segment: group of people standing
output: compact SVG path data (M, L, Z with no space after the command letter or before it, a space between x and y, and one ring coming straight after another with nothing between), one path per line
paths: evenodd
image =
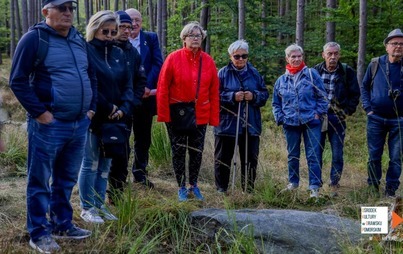
M109 180L108 196L112 204L120 197L127 179L130 153L129 138L132 130L134 134L134 162L132 168L134 181L154 189L147 173L148 151L150 147L153 116L158 115L157 121L165 122L171 144L173 168L178 186L178 201L186 201L192 195L199 200L205 200L198 186L198 176L201 165L207 126L214 126L215 144L215 182L218 193L228 193L231 169L235 175L238 153L241 161L241 187L246 192L254 192L262 124L261 109L266 103L270 95L258 70L249 61L249 46L245 40L236 40L228 47L229 63L218 71L212 57L202 50L201 45L207 34L197 21L184 26L180 34L183 47L169 54L164 63L156 34L141 30L142 16L135 8L117 12L101 11L92 16L87 27L85 40L72 25L76 0L42 0L42 10L45 20L34 26L21 39L15 52L10 79L11 89L28 113L28 143L27 227L30 234L30 246L44 254L60 250L55 240L60 238L81 239L91 235L90 231L77 227L72 223L73 211L70 201L73 187L78 181L82 220L93 223L102 223L106 220L118 220L104 204ZM372 73L374 61L369 66L360 91L354 69L340 62L340 44L328 42L323 48L323 62L310 69L304 64L304 50L294 43L285 49L287 65L286 72L275 82L272 105L276 124L282 125L287 143L289 183L286 189L292 191L299 187L299 171L300 145L303 139L308 163L310 196L318 199L322 181L322 155L327 137L331 141L332 159L329 183L335 196L343 170L343 150L346 126L346 117L355 113L362 92L364 108L368 114L369 184L378 190L381 177L381 157L387 133L391 162L386 178L386 195L394 195L400 183L402 138L400 128L403 100L400 96L402 84L403 34L398 28L390 33L384 42L388 54L378 59L376 75ZM124 152L118 156L105 156L100 138L105 124L125 125L127 141L124 145ZM195 129L188 132L177 131L172 122L171 105L185 102L194 102ZM188 161L188 182L186 175L186 161Z

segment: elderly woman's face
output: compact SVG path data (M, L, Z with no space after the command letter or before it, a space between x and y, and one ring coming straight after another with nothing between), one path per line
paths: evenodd
M110 41L114 39L118 33L116 23L107 23L100 27L99 28L95 34L95 38L96 38L102 41Z
M198 50L201 46L201 42L202 44L203 37L200 30L196 28L195 28L186 36L184 40L187 48L191 50Z
M248 60L248 52L244 49L239 49L235 51L230 55L230 58L233 64L237 69L241 69L244 68Z
M303 60L303 55L300 51L296 50L298 51L292 51L288 57L286 57L286 59L287 63L291 65L292 67L296 67L300 66Z

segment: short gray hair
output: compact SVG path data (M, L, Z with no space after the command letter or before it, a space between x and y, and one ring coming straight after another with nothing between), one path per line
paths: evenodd
M228 53L231 55L236 51L239 49L243 49L248 53L249 48L248 44L245 40L241 39L234 42L230 45L228 49Z
M191 33L193 29L199 29L201 33L202 37L202 40L204 40L207 35L207 33L199 23L200 22L194 21L193 21L185 25L180 34L180 38L183 40Z
M286 57L289 57L290 56L292 52L296 51L300 51L302 55L304 55L304 51L303 51L302 47L296 44L292 44L290 45L285 49L285 53Z
M325 51L328 49L326 48L332 47L336 47L338 50L339 52L341 49L341 48L339 44L335 42L330 42L326 43L323 47L323 51Z
M115 23L116 25L116 31L117 29L118 21L115 13L109 10L104 10L96 13L91 17L88 24L86 28L86 41L88 42L93 40L95 36L95 34L102 25L109 23Z

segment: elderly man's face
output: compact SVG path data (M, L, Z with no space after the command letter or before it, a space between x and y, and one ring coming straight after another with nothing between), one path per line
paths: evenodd
M298 50L294 51L293 50L290 54L290 56L286 57L286 59L287 63L291 65L293 67L299 67L303 61L303 54Z
M142 18L140 13L136 12L127 12L132 20L132 27L131 36L132 38L136 38L139 34L141 30L142 26Z
M46 18L46 23L57 31L59 32L68 30L67 31L71 28L73 21L75 6L72 5L72 2L67 2L63 4L58 6L50 7L46 9L42 10L43 14Z
M392 58L396 60L400 60L402 58L403 54L403 37L398 37L390 40L386 45L386 50L389 56L389 58Z
M328 47L322 54L322 56L326 63L326 66L327 70L332 71L335 69L336 69L337 65L338 62L340 57L340 53L338 47Z

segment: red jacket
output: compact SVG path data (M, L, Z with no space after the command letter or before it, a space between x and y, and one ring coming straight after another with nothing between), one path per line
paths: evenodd
M198 125L203 124L208 124L212 126L218 126L219 122L219 83L217 69L213 59L206 53L200 50L196 54L184 47L168 55L163 65L159 76L157 92L157 121L162 122L171 122L169 105L178 102L187 102L194 101L196 94L200 55L202 58L202 67L199 92L196 107L196 120Z

